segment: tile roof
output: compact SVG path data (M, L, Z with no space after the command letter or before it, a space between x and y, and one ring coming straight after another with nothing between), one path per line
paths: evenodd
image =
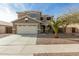
M9 26L13 26L13 24L9 22L1 21L0 20L0 25Z

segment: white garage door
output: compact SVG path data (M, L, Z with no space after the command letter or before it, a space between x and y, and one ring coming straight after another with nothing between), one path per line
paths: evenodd
M35 26L29 25L31 26L17 26L17 34L37 34L38 30L38 28L39 27Z

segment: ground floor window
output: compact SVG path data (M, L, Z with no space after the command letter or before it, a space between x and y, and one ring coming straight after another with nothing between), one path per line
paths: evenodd
M75 33L76 32L76 28L73 27L72 29L72 33Z
M45 26L43 25L41 25L41 32L44 33L45 31Z

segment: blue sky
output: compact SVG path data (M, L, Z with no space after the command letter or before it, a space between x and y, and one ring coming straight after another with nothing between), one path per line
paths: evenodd
M4 19L2 20L5 21L12 21L16 19L17 19L17 15L16 12L26 11L31 10L35 10L40 11L44 14L52 15L56 17L66 13L73 10L79 10L79 4L77 3L16 3L10 4L12 3L8 4L7 3L5 4L0 4L0 20Z

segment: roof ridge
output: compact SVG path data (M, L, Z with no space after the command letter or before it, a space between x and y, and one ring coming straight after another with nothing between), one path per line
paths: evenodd
M35 18L28 16L30 15L24 15L26 16L21 16L23 17L16 19L18 20L12 21L15 22L16 21L27 17L32 19L32 20L36 21L40 23L44 23L42 21L38 20Z

